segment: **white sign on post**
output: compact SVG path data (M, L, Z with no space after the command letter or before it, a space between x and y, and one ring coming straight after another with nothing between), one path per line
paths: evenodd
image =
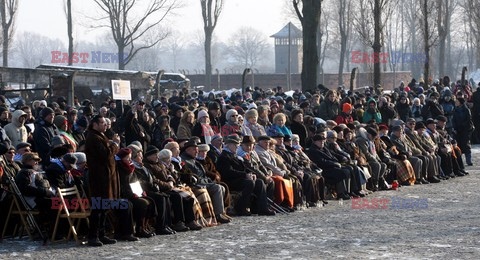
M114 100L131 100L131 92L130 81L120 80L112 80L112 95Z

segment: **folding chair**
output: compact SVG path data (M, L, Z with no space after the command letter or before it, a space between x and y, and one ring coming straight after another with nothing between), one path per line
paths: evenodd
M17 194L13 194L12 199L6 221L5 222L2 234L2 237L5 237L5 233L7 229L9 222L10 218L14 215L19 215L20 219L20 223L22 226L22 232L20 232L19 237L20 239L23 234L23 230L26 230L28 235L31 240L35 240L32 233L35 232L35 227L34 229L33 224L28 221L36 221L33 219L27 219L29 212L33 216L39 216L39 210L28 210L24 208L18 200ZM19 229L18 223L16 224L11 237L15 237ZM13 190L10 184L8 189Z
M78 246L80 242L77 235L77 231L79 228L82 219L86 220L87 225L89 225L89 221L90 211L85 209L90 207L88 203L78 205L78 207L71 212L70 211L65 200L66 195L67 196L75 198L80 202L85 202L86 200L82 199L78 190L76 186L72 187L63 189L57 188L57 195L60 199L61 205L58 210L54 228L52 235L51 242L58 242L63 240L55 240L56 233L57 231L60 218L67 219L69 226L69 232L66 241L70 240L70 236L73 234L75 240ZM77 223L75 227L75 220Z

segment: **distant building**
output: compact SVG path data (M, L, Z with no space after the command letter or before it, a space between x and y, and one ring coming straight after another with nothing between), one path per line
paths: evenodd
M289 41L289 30L290 32L290 44L291 50L290 54L291 68L291 73L294 74L301 72L302 52L302 31L290 22L283 28L280 31L270 37L275 38L275 73L286 73L288 69L289 51L288 53Z

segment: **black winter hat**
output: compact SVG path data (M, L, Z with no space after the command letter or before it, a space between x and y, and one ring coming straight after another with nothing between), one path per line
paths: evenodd
M55 114L54 110L53 109L49 107L45 107L45 108L41 110L40 114L41 118L44 118L51 114Z

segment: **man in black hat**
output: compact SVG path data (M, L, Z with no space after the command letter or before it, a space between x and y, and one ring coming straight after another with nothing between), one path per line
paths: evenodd
M40 117L35 123L35 129L33 134L35 142L35 147L42 161L43 166L46 167L50 164L50 154L49 156L51 145L51 141L54 136L58 135L58 131L56 127L53 123L55 114L53 109L48 107L43 108L40 113Z
M317 166L323 170L322 174L325 179L327 183L331 184L336 185L337 198L340 199L350 200L350 182L352 174L348 169L343 167L340 163L330 152L325 145L326 137L318 134L312 137L312 144L308 152L309 157Z
M238 215L243 216L249 216L250 212L246 209L249 208L260 215L275 215L275 213L268 208L267 196L266 194L265 185L261 179L257 179L255 174L246 168L242 159L237 154L237 150L241 142L239 135L229 135L225 140L225 146L217 162L217 168L222 176L222 180L226 183L232 191L241 191L241 196L235 204L235 209ZM252 198L252 194L255 194L253 206L250 205Z
M224 216L225 212L224 201L225 195L225 188L219 184L215 183L207 176L206 171L200 162L197 161L196 158L198 154L198 146L196 142L192 140L188 140L183 146L181 156L182 160L185 164L182 170L187 173L194 175L196 177L197 181L195 185L199 187L205 187L207 190L211 198L217 221L221 223L227 223L231 221Z
M275 188L275 183L272 177L272 171L268 169L262 164L260 159L258 155L254 149L255 145L255 138L252 136L243 136L242 140L241 145L237 150L237 155L243 158L245 167L248 169L246 170L255 174L257 178L262 180L266 186L267 197L273 200L273 196Z

